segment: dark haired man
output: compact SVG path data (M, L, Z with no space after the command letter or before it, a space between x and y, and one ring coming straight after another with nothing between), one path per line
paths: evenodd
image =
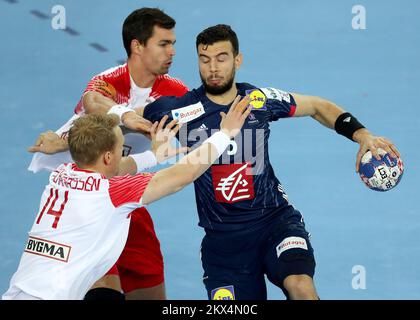
M91 79L75 109L75 115L55 133L50 131L40 135L35 145L28 150L36 153L28 170L36 171L42 169L54 170L62 162L72 162L69 152L60 152L68 149L66 136L73 121L84 114L101 113L113 113L119 115L122 124L129 130L125 130L124 155L143 152L143 169L156 164L156 159L150 151L150 140L138 132L148 133L152 124L133 112L133 108L145 105L162 96L181 96L189 90L181 81L167 75L175 54L174 46L176 39L174 31L175 20L157 8L142 8L134 11L125 19L122 30L123 43L127 53L127 63L104 71ZM131 220L129 235L126 246L117 264L102 281L98 282L95 286L112 288L120 290L120 282L127 299L165 299L163 258L160 249L160 244L156 236L152 220L147 210L143 207L135 211Z
M201 245L202 263L204 271L203 279L209 299L236 299L255 300L267 298L266 286L264 275L274 284L282 289L288 299L319 299L313 281L315 262L312 248L301 213L291 205L282 185L275 175L268 156L269 122L288 117L310 116L329 128L334 128L337 132L360 144L356 162L356 171L361 157L368 149L378 158L377 148L382 148L394 156L399 154L394 145L387 139L374 136L358 122L356 118L333 103L322 98L286 92L273 88L258 88L250 84L235 82L235 73L243 63L236 33L228 25L217 25L202 31L197 37L196 44L202 86L189 92L182 97L163 97L144 108L143 116L150 121L156 121L167 115L186 124L178 134L181 144L193 148L199 145L217 126L218 113L226 110L237 95L249 95L253 109L242 129L242 135L237 136L231 150L227 150L212 167L194 182L199 223L206 233Z

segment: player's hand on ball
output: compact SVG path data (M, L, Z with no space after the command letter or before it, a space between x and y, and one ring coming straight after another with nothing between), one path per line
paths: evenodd
M237 96L231 106L227 114L220 112L222 119L220 125L221 130L225 133L231 138L235 137L240 131L243 125L245 120L250 113L252 108L249 104L250 100L249 96L245 96L242 100L240 96Z
M150 130L151 142L151 150L155 155L158 162L161 163L166 160L180 153L186 153L189 149L188 147L184 147L178 148L173 147L171 142L179 130L181 126L176 118L166 125L166 128L164 125L169 117L167 115L162 118L160 122L155 122L152 126Z
M46 131L48 132L41 133L37 139L34 146L27 148L30 153L41 152L47 154L53 154L64 151L68 149L68 145L67 140L63 139L53 131Z
M135 112L127 112L122 115L121 120L124 126L129 129L140 132L145 133L149 133L152 126L152 123L148 120L142 117Z
M394 158L399 158L400 154L397 149L395 145L389 140L387 138L374 136L367 130L363 128L356 131L353 136L354 140L359 143L360 147L356 159L356 172L359 172L359 167L362 156L369 150L371 151L373 156L378 160L382 159L378 152L378 147L384 150L388 153Z

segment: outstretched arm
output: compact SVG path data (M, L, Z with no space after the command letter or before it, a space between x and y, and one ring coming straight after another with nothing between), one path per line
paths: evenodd
M28 149L29 152L40 152L48 154L52 154L68 150L68 144L66 139L59 136L52 131L46 131L48 132L41 133L37 139L35 144ZM118 104L113 100L105 96L98 92L94 91L88 91L83 96L83 105L86 113L103 114L110 112ZM120 117L122 124L129 129L143 133L148 134L152 125L150 121L146 120L135 112L131 112L132 110L128 108L120 107L117 113ZM121 111L121 109L125 109L125 111Z
M117 103L113 100L109 98L104 96L98 92L94 91L89 91L84 94L83 99L83 105L87 114L92 113L106 113L111 112ZM125 109L127 110L122 114L117 114L120 116L122 124L129 129L145 133L149 133L152 123L140 116L135 112L127 112L129 109ZM135 110L130 109L132 111Z
M359 164L362 157L369 149L377 159L380 159L377 149L382 148L393 157L399 157L400 155L395 145L389 140L387 138L374 136L365 128L361 126L353 132L351 129L352 124L357 120L351 114L347 113L341 108L332 102L322 98L314 96L308 96L295 93L292 93L297 105L295 116L299 117L304 116L310 116L328 128L335 129L340 133L344 135L340 129L344 126L350 127L344 131L352 133L347 137L360 144L360 146L356 158L356 171L359 171Z

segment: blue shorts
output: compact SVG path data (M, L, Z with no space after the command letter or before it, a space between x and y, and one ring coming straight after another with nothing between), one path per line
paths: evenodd
M283 285L284 279L290 275L306 275L313 277L315 270L315 261L312 247L309 240L309 234L305 229L305 225L301 214L291 206L281 210L276 217L263 225L251 230L228 232L207 231L201 246L201 258L204 271L203 280L210 300L267 300L267 293L264 275L274 284L283 290L284 294L288 297Z

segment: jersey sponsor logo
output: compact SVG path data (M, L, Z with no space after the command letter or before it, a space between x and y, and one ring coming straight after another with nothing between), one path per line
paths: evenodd
M116 92L116 90L113 85L103 80L99 79L95 79L92 84L91 84L89 89L97 91L102 94L115 100L117 95Z
M246 171L250 167L250 163L241 163L243 164L213 165L211 168L214 191L215 191L215 197L217 202L226 203L233 203L246 200L250 200L254 198L253 176L250 174L248 175Z
M262 93L259 89L255 89L253 90L246 90L246 94L250 97L250 105L252 106L252 110L267 110L266 105L266 97L263 92Z
M68 262L69 257L70 255L71 247L69 246L50 241L43 239L29 236L28 242L24 251L30 253L57 260L64 262Z
M286 101L287 103L291 103L290 94L284 91L274 88L260 88L261 91L266 95L268 99L273 99L281 101Z
M175 109L171 111L173 119L178 119L179 123L186 123L195 119L199 117L204 114L205 114L204 108L200 101L198 103L181 108Z
M277 255L277 257L280 257L281 253L285 251L290 249L297 248L308 250L307 244L305 239L301 237L287 237L276 247Z
M229 285L229 286L220 287L212 290L211 293L211 300L235 300L234 286L233 285Z

